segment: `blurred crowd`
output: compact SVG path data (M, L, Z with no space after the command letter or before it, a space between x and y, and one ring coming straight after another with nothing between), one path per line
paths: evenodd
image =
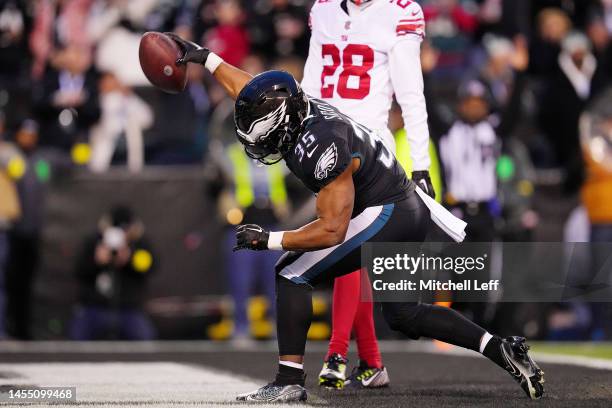
M27 321L32 276L37 266L46 182L65 168L102 173L117 165L136 173L151 165L204 165L213 197L218 201L222 221L230 227L246 220L272 227L309 218L308 206L301 207L286 173L252 166L234 142L233 104L200 66L189 67L187 91L177 95L168 95L150 86L141 71L137 53L141 34L147 31L173 31L209 48L230 63L254 74L270 68L285 69L300 79L309 44L308 13L314 0L0 0L0 317L8 304L9 322ZM532 203L538 185L558 185L567 201L580 197L578 209L572 214L568 240L612 241L612 95L612 0L420 0L428 27L422 57L432 141L433 177L440 201L470 223L468 234L474 241L531 240L540 218ZM263 292L272 297L269 276L241 268L237 263L259 270L274 261L259 254L244 254L250 259L233 258L228 275L237 307L237 334L247 333L246 300L255 281L262 281ZM73 326L73 337L84 338L93 328L84 324L95 315L104 320L97 301L94 306L81 308ZM399 160L409 170L400 113L396 105L390 116L390 128L397 134ZM78 274L84 285L103 285L87 274L97 269L83 261ZM597 312L587 311L591 324L582 335L589 336L597 325ZM583 312L584 306L562 307L557 316ZM153 336L147 322L139 320L144 338ZM27 328L12 327L14 336L28 338ZM102 256L93 241L90 246L94 263ZM556 318L562 332L568 319ZM0 318L0 338L5 332L4 319ZM129 268L126 260L114 269ZM478 151L463 148L477 144Z

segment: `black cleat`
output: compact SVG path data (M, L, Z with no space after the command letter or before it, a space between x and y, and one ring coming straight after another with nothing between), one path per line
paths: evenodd
M319 384L320 386L332 389L343 389L346 378L346 366L348 361L339 354L333 354L324 362L323 367L319 375Z
M275 385L274 383L270 383L254 391L238 395L236 399L239 401L260 403L283 402L298 402L307 400L307 394L306 389L302 386L297 384L289 385Z
M380 368L372 367L368 367L362 360L359 366L353 368L351 375L346 380L344 384L346 388L378 388L387 387L390 382L388 373L385 367Z
M512 336L503 339L500 346L501 352L506 364L506 369L511 375L520 385L523 390L531 399L536 400L541 398L544 393L544 373L528 354L529 347L525 342L525 338L516 336Z

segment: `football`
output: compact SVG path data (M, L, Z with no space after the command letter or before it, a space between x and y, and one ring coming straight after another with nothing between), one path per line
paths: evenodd
M141 67L146 77L152 84L166 92L171 93L179 93L185 89L187 80L187 65L178 65L174 62L183 55L178 45L171 38L164 34L159 32L147 32L142 36L139 47L139 58Z

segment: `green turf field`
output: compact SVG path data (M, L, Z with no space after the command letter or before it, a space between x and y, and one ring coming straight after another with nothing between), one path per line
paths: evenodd
M605 359L612 359L612 343L606 342L599 343L593 342L575 342L530 342L531 348L535 352L562 355L580 356Z

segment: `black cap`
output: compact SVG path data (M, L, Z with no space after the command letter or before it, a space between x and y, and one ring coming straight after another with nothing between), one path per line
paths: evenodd
M111 209L110 213L112 225L116 227L124 227L129 225L133 223L134 219L134 215L132 210L128 207L123 205L116 205Z

